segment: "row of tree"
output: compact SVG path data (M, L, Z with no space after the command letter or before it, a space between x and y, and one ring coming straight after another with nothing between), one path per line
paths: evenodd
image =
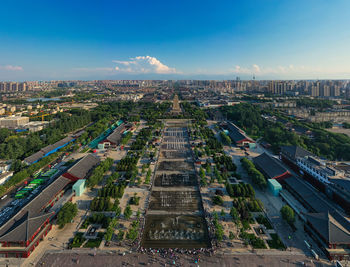
M242 165L245 169L249 175L252 179L253 183L263 189L266 188L267 184L266 180L263 174L259 171L258 171L253 163L253 162L248 159L243 157L241 160Z
M286 145L294 145L302 147L317 155L333 160L350 160L350 137L344 134L334 133L328 131L323 128L328 127L331 125L301 122L289 117L284 116L275 111L267 110L269 109L262 110L257 106L251 105L247 103L243 103L238 105L221 107L220 110L228 119L232 121L254 138L262 137L264 141L270 144L272 149L276 153L280 151L280 147ZM271 116L275 116L279 118L279 122L273 122L263 119L261 115L266 114ZM297 127L306 130L298 133L286 127L287 123L292 125L295 129ZM306 134L310 131L311 135Z
M123 196L124 192L126 186L123 184L113 185L115 184L108 184L102 188L98 191L98 196L101 197L122 198L121 197Z
M236 171L237 167L236 166L233 162L231 157L224 154L220 155L222 156L216 156L214 155L213 159L216 164L224 165L223 166L226 171Z
M77 205L76 203L73 204L72 202L68 202L66 203L65 203L59 212L57 216L57 223L59 226L59 228L62 228L66 225L64 224L70 223L77 214L78 210Z
M254 198L255 196L255 192L253 188L250 184L243 183L235 184L226 183L226 189L230 197L245 197Z
M40 131L32 133L15 133L11 130L5 129L7 128L0 129L0 159L23 159L35 153L42 148L46 146L54 143L64 138L64 134L80 128L91 122L91 114L87 112L74 112L70 115L63 113L59 113L54 121L46 128Z
M145 146L152 136L152 131L154 130L150 127L148 127L141 129L141 130L138 134L135 141L133 142L131 146L131 150L142 150Z
M109 158L106 159L100 163L100 165L95 168L90 176L87 180L86 185L87 183L87 187L91 188L95 186L103 179L104 175L104 173L112 167L113 163L113 159Z
M58 155L61 153L57 152L56 152L42 159L36 163L33 164L17 172L8 180L4 183L5 184L0 185L0 195L4 194L4 193L12 187L22 182L34 174L34 173L42 168L58 157Z

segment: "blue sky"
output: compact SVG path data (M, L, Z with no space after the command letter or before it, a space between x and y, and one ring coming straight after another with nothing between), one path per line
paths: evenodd
M0 80L105 79L234 79L238 76L244 79L250 79L254 73L257 79L303 79L350 78L350 0L246 0L242 1L228 0L205 1L189 0L164 1L102 0L97 1L59 0L2 0L0 22Z

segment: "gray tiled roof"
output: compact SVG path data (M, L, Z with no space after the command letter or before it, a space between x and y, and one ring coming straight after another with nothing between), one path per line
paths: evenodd
M286 155L290 158L295 160L296 158L310 156L315 156L310 152L301 147L297 146L282 146L281 148L281 152Z
M122 137L122 132L123 132L125 128L125 124L124 123L122 124L115 129L112 134L111 134L105 139L108 140L108 141L116 144L120 144L119 143Z
M42 153L43 151L45 155L46 154L51 151L73 140L74 139L70 136L67 137L51 145L45 147L41 149Z
M318 232L328 243L333 244L350 244L350 222L342 216L336 211L330 211L332 212L318 213L310 213L305 216L311 225L312 224L313 228L318 231Z
M349 219L344 216L332 207L327 201L322 198L313 190L309 186L304 183L298 178L294 177L291 177L284 180L287 185L292 188L294 192L298 195L300 201L308 204L313 212L306 214L306 218L308 221L319 234L323 236L324 239L330 243L339 244L350 244L350 223Z
M89 154L83 158L77 163L68 170L67 172L72 175L81 179L87 178L86 177L90 170L96 166L100 161L100 159L96 156L92 154Z
M270 156L266 153L264 153L252 159L257 168L264 172L268 177L270 179L272 179L283 174L287 172L286 168L282 166L282 164L278 162L278 160Z
M344 179L337 178L333 179L329 179L331 182L342 187L343 188L347 191L350 192L350 180L348 179Z
M298 194L299 198L304 201L311 207L314 212L318 213L329 212L327 211L334 209L313 190L307 186L299 178L295 177L291 177L284 180L284 182L292 188L294 192Z
M248 137L245 133L234 124L230 122L227 122L229 133L230 138L235 142L238 142L242 140L247 139L253 141L252 139Z
M48 217L52 217L53 213L46 213L42 210L49 202L51 200L72 181L68 179L61 176L58 178L49 185L32 200L18 211L17 214L0 227L0 241L24 241L28 240L22 238L30 238Z
M52 212L40 215L35 217L31 216L29 212L25 212L27 213L16 223L3 235L0 238L1 241L25 241L30 240L30 239L41 225L49 218L55 213Z
M44 155L45 154L41 151L39 151L35 153L28 157L24 159L24 162L28 164L32 164L37 161L41 159Z
M44 155L57 148L73 140L74 138L70 136L68 136L57 142L51 145L49 145L43 148L39 151L24 159L24 163L25 162L28 164L32 164L37 161L41 159Z

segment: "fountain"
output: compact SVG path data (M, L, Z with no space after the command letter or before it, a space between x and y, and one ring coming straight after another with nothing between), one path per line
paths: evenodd
M189 148L187 129L184 125L188 122L166 122L167 127L164 132L164 136L160 148L160 156L155 175L154 185L149 203L142 239L142 246L148 248L206 248L210 247L210 242L206 220L201 214L203 209L196 176L192 159L188 161L188 157L192 154Z

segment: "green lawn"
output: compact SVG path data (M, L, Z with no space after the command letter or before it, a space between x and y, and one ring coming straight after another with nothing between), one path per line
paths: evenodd
M263 224L267 229L273 229L272 225L270 223L267 218L262 215L259 215L256 219L256 220L259 224Z
M102 240L101 238L97 238L95 239L91 239L87 242L85 243L84 247L86 248L90 248L99 247Z
M273 240L268 240L267 243L269 244L270 248L274 249L278 249L285 250L286 248L282 242L277 234L270 234L270 235L272 239Z
M79 232L74 236L74 237L70 245L68 245L72 248L79 248L83 243L86 239L83 237L83 233Z

